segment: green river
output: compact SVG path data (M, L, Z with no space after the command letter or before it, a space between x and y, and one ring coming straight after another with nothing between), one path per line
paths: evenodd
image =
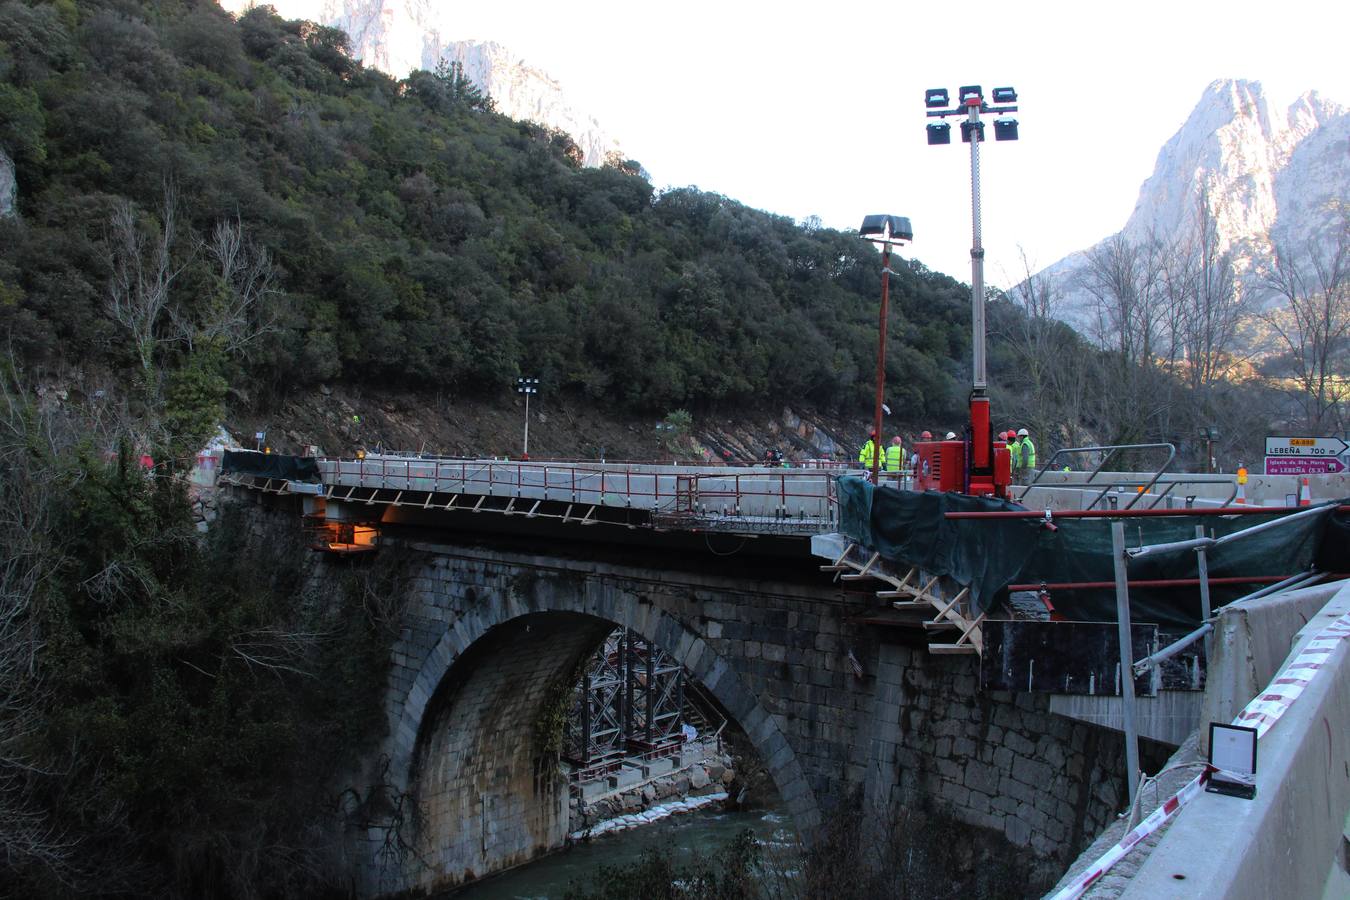
M589 888L593 877L602 866L625 866L637 862L646 850L659 849L672 854L677 869L714 853L728 844L743 829L750 828L761 843L766 857L791 860L796 838L786 811L781 808L732 812L710 809L672 816L643 827L605 835L459 890L441 895L442 900L538 900L563 897L570 887Z

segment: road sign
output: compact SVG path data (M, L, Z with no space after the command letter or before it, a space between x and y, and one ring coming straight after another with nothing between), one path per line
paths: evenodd
M1330 437L1282 437L1268 436L1265 441L1265 456L1270 457L1295 457L1334 458L1344 453L1350 445L1340 438Z
M1341 460L1333 457L1311 457L1295 456L1273 457L1267 456L1265 460L1265 475L1311 475L1334 474L1346 471L1347 467Z

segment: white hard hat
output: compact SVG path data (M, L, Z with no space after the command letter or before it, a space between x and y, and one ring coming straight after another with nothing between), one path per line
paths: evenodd
M1026 428L1018 429L1017 435L1020 437L1029 436L1029 432Z
M956 434L951 431L946 433L945 440L952 440L956 439Z

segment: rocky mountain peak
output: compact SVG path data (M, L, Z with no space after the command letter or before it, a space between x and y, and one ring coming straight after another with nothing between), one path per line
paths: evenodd
M350 36L353 58L400 79L415 69L434 70L440 62L459 62L466 76L492 96L498 111L514 119L531 121L569 133L582 151L584 165L596 166L621 153L617 140L607 134L594 117L575 107L567 98L559 82L507 48L493 41L453 39L453 10L437 0L297 0L270 0L269 4L283 17L311 20L327 26L340 28ZM221 6L237 15L257 4L256 0L219 0Z
M1240 270L1247 268L1253 255L1265 251L1273 238L1298 247L1320 232L1330 222L1329 202L1350 195L1350 168L1344 165L1350 140L1350 116L1345 107L1310 90L1285 107L1275 107L1260 81L1220 78L1207 87L1184 124L1160 149L1152 175L1143 183L1134 210L1119 233L1130 242L1141 243L1153 236L1165 241L1178 239L1192 230L1202 196L1217 224L1218 250L1233 252ZM1041 273L1058 279L1065 290L1065 319L1075 323L1083 322L1082 309L1089 299L1074 288L1075 277L1083 270L1090 248L1054 263Z

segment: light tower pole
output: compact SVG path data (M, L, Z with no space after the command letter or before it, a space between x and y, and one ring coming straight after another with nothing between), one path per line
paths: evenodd
M881 458L885 451L881 443L882 437L881 428L883 405L888 307L888 280L891 273L890 262L891 247L913 239L912 229L908 218L885 214L867 215L858 233L861 237L882 247L882 277L879 319L879 342L877 360L875 405L873 432L875 436L871 472L872 484L878 484Z
M977 493L976 485L993 487L994 471L993 439L988 395L984 283L979 145L984 141L985 124L980 117L982 113L1003 115L1017 111L1015 90L1010 87L994 88L992 93L995 106L986 105L981 86L971 85L958 88L958 105L951 107L948 92L945 88L927 90L924 95L928 118L965 117L961 124L962 141L970 144L972 231L971 261L972 273L971 307L972 311L972 388L970 398L970 457L968 461L968 490ZM1000 118L993 123L997 141L1018 140L1018 125L1016 119ZM928 144L947 144L951 142L950 127L944 120L927 125Z
M539 378L517 378L516 389L517 393L524 395L525 401L524 431L523 442L523 457L525 461L529 459L528 447L529 433L529 412L530 396L538 392Z

